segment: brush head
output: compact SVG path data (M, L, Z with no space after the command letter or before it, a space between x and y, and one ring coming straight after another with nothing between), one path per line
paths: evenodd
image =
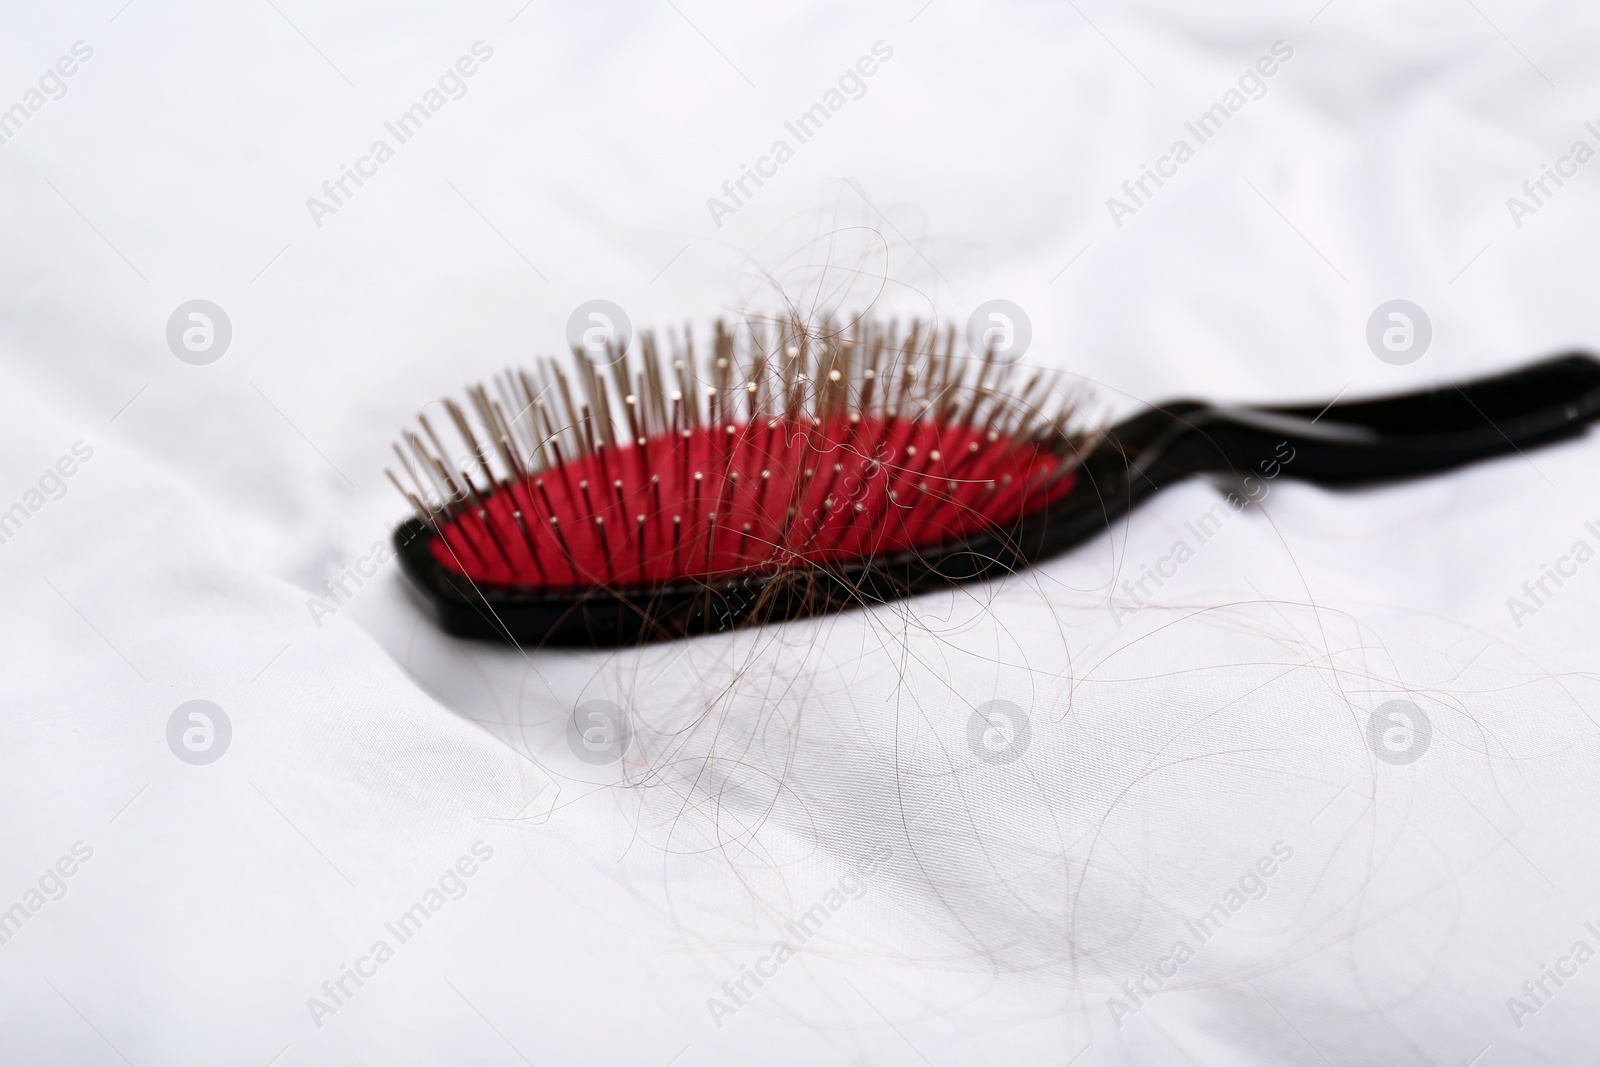
M957 352L955 333L858 322L848 329L751 320L732 332L717 324L708 359L696 359L692 338L685 333L667 359L647 334L637 354L576 350L569 368L549 359L468 391L473 417L448 399L441 406L460 443L451 453L427 412L394 448L403 477L389 474L416 511L401 552L409 574L429 597L466 600L480 614L514 602L580 609L590 619L620 606L646 616L676 601L736 590L760 590L738 620L772 618L777 589L817 588L839 580L843 589L864 590L866 573L949 556L1007 536L1071 492L1091 438L1079 425L1080 396L1052 375ZM709 628L668 622L657 637ZM812 594L780 616L818 611ZM643 620L640 635L660 629ZM895 595L893 583L873 596Z

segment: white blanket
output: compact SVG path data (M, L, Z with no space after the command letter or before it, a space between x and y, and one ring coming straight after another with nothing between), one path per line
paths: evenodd
M586 299L616 300L640 330L779 306L928 317L959 328L981 300L1014 300L1033 323L1029 361L1082 375L1106 418L1179 395L1262 402L1373 395L1477 375L1595 340L1595 309L1595 12L1552 3L1016 4L907 0L884 7L719 4L203 5L102 0L6 14L0 47L0 189L6 202L0 328L0 1062L254 1064L1568 1064L1600 1050L1600 867L1594 683L1600 506L1589 438L1395 488L1334 493L1275 478L1264 502L1192 532L1220 497L1202 482L1168 491L1094 543L1011 580L806 623L613 653L528 652L443 638L408 597L385 543L406 508L382 475L394 433L423 403L565 343L568 315ZM1367 345L1368 316L1394 298L1415 302L1432 324L1422 358L1394 366ZM620 707L632 740L621 763L585 763L568 739L575 713ZM1171 575L1133 595L1121 584L1160 564Z

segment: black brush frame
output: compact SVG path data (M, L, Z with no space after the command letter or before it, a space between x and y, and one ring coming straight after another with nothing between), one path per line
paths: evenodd
M510 586L481 586L441 565L431 552L436 530L418 517L400 524L393 537L403 572L426 612L448 634L524 645L600 648L701 635L879 604L960 583L1003 577L1090 540L1163 488L1197 475L1290 477L1329 487L1356 487L1428 475L1581 435L1600 414L1600 360L1575 351L1499 375L1397 396L1319 405L1228 407L1184 399L1149 409L1104 431L1077 471L1078 483L1064 498L1023 516L1012 526L930 549L859 562L638 589L547 590Z

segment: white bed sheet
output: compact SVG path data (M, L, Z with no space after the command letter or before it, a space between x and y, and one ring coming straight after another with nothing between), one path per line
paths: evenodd
M0 906L27 912L0 947L0 1061L8 1063L1134 1064L1566 1064L1595 1053L1600 939L1594 657L1599 566L1584 565L1526 618L1506 603L1600 521L1591 439L1401 487L1336 494L1278 479L1264 505L1235 515L1131 618L1108 609L1113 588L1163 556L1218 496L1202 483L1171 490L1095 543L1013 580L813 622L619 653L526 652L444 639L421 617L389 561L329 617L309 607L323 584L358 566L404 512L381 472L393 433L423 402L561 343L568 313L587 298L616 299L644 328L830 291L819 264L862 268L847 293L956 324L983 298L1014 299L1034 322L1033 360L1089 379L1107 416L1184 393L1240 401L1371 395L1485 372L1594 340L1598 200L1586 166L1527 213L1506 204L1593 132L1595 14L1556 3L1044 4L731 5L695 0L570 9L544 3L237 5L114 0L5 15L0 108L85 45L0 148L5 254L0 257L0 509L23 503L27 521L1 545ZM1107 206L1277 42L1292 53L1252 99L1129 216ZM890 54L849 101L730 216L706 206L879 41ZM307 206L464 56L474 75L330 213ZM565 741L573 708L595 698L626 706L637 742L622 766L580 763ZM1362 336L1373 307L1401 296L1428 310L1434 342L1413 365L1379 362ZM225 309L234 337L217 363L180 363L163 334L174 307L200 297ZM1381 763L1364 741L1368 714L1392 698L1424 708L1434 737L1414 764ZM175 758L165 731L177 706L201 698L224 708L233 736L220 761L197 767ZM1013 764L979 762L966 742L973 708L999 698L1025 709L1032 744ZM81 441L70 478L39 481Z

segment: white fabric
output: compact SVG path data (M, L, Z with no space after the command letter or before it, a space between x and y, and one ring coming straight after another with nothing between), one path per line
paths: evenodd
M211 5L115 1L8 12L0 39L0 108L12 105L80 39L94 51L0 148L5 254L0 257L0 510L20 502L79 440L93 453L1 548L0 909L22 903L59 860L74 872L0 947L0 1061L10 1063L1123 1064L1573 1063L1600 1047L1593 1024L1600 939L1594 663L1597 565L1583 565L1534 613L1514 621L1506 604L1600 520L1591 439L1392 489L1335 494L1276 479L1263 506L1230 517L1131 618L1114 619L1107 597L1161 559L1219 497L1201 483L1168 492L1097 542L1013 580L835 618L619 653L523 652L444 639L419 615L390 561L331 618L314 619L307 600L383 541L404 508L381 474L395 430L422 404L535 353L561 349L567 316L583 299L615 299L641 328L836 296L818 265L860 269L837 306L859 308L885 277L880 309L958 324L984 298L1014 299L1032 316L1033 359L1089 378L1107 415L1182 394L1243 401L1370 395L1494 370L1596 338L1593 163L1518 220L1505 201L1593 132L1595 13L1552 3L1108 4L748 5ZM1265 87L1118 227L1107 204L1279 40L1294 50ZM880 40L893 57L719 227L706 206ZM493 53L332 215L306 207L481 40ZM565 741L572 709L594 698L629 708L637 743L624 767L582 764ZM1396 368L1367 350L1367 315L1393 297L1427 309L1435 338L1421 361ZM1368 715L1389 699L1411 699L1432 719L1432 747L1412 765L1381 763L1365 743ZM234 339L214 365L180 363L163 336L172 309L200 297L226 309ZM168 718L195 698L223 707L234 734L220 761L191 767L168 750ZM966 737L974 707L1001 698L1029 714L1032 746L1010 765L975 760ZM709 1004L782 941L798 950L727 1016ZM328 1014L309 1004L382 939L394 952ZM1203 945L1187 927L1241 883L1260 892ZM1195 951L1147 1002L1126 992L1182 939ZM387 928L442 881L452 894L404 944ZM827 920L807 939L784 928L820 903Z

